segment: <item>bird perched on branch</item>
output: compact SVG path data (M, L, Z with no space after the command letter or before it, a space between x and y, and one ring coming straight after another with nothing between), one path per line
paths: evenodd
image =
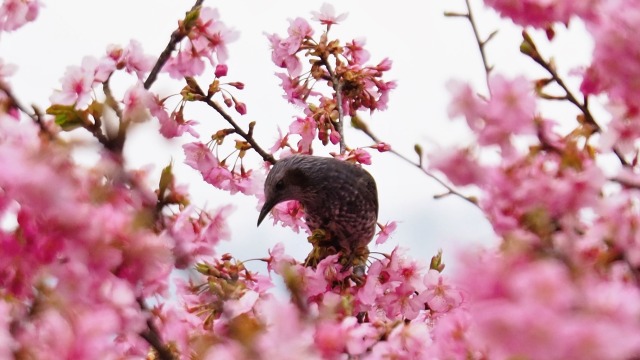
M258 219L258 226L275 205L286 200L298 200L304 208L306 224L312 232L309 240L314 248L305 261L308 266L316 266L319 261L332 254L341 253L340 260L344 266L363 265L368 257L367 246L375 233L378 213L378 200L376 184L372 176L358 165L336 159L307 155L293 155L276 162L267 176L264 187L265 201Z

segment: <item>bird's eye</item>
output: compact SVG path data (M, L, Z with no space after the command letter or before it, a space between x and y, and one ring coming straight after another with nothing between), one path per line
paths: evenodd
M275 189L276 191L280 191L285 188L284 187L285 185L283 180L279 180L276 184L275 187Z

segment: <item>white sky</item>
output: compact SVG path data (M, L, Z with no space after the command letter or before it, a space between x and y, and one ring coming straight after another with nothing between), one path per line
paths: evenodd
M403 6L394 6L389 1L334 1L337 13L348 12L350 16L340 25L332 28L332 33L344 41L365 36L372 63L389 56L394 62L388 79L397 79L398 88L391 93L388 111L365 118L378 136L409 157L414 157L413 145L418 142L431 152L445 145L470 143L461 120L452 123L447 120L448 95L444 86L449 78L467 80L484 92L484 71L469 24L461 19L443 17L443 11L464 11L464 0L440 0L424 2L402 2ZM0 39L0 58L19 66L18 73L10 79L15 93L24 104L34 103L45 109L52 90L57 87L67 65L79 65L84 55L101 56L109 43L127 44L131 38L141 41L146 53L156 55L164 48L179 19L194 2L171 0L94 0L88 1L58 0L46 2L38 20L14 33L4 33ZM493 232L479 211L464 201L451 197L433 201L432 196L444 192L434 181L392 155L375 153L373 165L367 168L377 180L380 196L380 222L398 220L399 227L392 239L383 247L370 246L373 251L388 251L397 244L411 249L411 256L427 261L442 247L445 251L445 262L454 259L454 249L490 241ZM247 116L234 118L244 125L253 120L257 121L257 141L268 149L276 138L276 127L287 128L293 116L301 112L283 100L279 80L272 74L277 70L270 60L270 48L263 32L285 34L289 19L301 16L310 20L310 11L319 9L323 1L245 1L205 1L205 5L218 8L223 22L241 32L240 39L229 46L229 80L245 82L246 89L235 94L249 107ZM310 248L304 236L285 228L273 227L268 219L257 229L255 225L258 213L254 199L241 196L230 197L203 182L199 174L180 163L183 157L179 142L166 142L147 127L139 127L126 149L132 167L155 162L155 175L173 158L176 162L179 181L188 183L196 203L217 207L232 201L236 209L230 220L233 241L220 246L220 252L229 251L241 259L264 257L275 242L284 241L289 253L302 260ZM501 21L491 12L482 9L480 2L472 0L484 35L499 27L501 31L487 49L490 60L501 74L515 75L525 72L531 79L544 74L530 60L519 54L520 34L509 22ZM556 59L562 73L589 60L591 45L583 36L583 31L576 22L569 32L560 30L552 47L541 46L545 54L560 53ZM213 111L196 105L190 114L203 125L198 129L205 140L216 129L228 127ZM179 92L182 85L163 76L151 89L166 95ZM371 145L366 137L351 129L346 132L347 143L353 146ZM574 110L550 105L543 110L551 112ZM546 42L542 33L534 33L541 44ZM313 24L317 32L322 28Z

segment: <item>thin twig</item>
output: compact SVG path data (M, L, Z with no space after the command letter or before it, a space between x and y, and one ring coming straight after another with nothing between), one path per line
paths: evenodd
M41 132L47 135L51 139L55 139L56 137L46 126L43 119L44 115L40 112L34 107L33 108L31 113L25 106L21 104L11 90L8 85L1 81L0 82L0 91L4 92L10 102L10 106L15 108L29 117L39 126Z
M122 111L118 103L115 99L110 88L109 83L110 78L103 83L103 91L106 97L105 104L111 108L115 113L118 118L118 132L115 138L109 140L107 147L110 150L116 153L121 154L126 140L127 133L127 129L129 125L129 119L125 119ZM98 121L96 121L96 125L99 125Z
M145 330L140 333L140 336L148 342L153 348L156 352L158 359L163 360L175 360L175 358L171 352L163 343L159 332L152 320L149 317L146 322L147 326ZM142 311L148 311L144 302L143 298L137 298L137 302L138 302Z
M525 30L522 34L524 42L527 47L523 50L521 52L526 55L548 72L554 82L565 92L567 100L578 108L583 115L585 122L592 126L596 132L601 132L602 129L593 116L588 107L588 99L585 95L583 102L580 102L568 87L562 78L558 74L555 68L550 61L545 60L541 55L532 39ZM630 163L626 160L621 152L615 147L613 150L623 166L630 166Z
M217 112L234 128L235 132L247 141L258 154L262 157L264 161L267 161L273 164L277 163L274 157L259 146L255 139L243 130L233 119L230 115L225 112L223 108L214 101L208 98L202 100Z
M332 82L332 86L336 94L336 98L338 114L338 122L334 123L338 132L340 136L340 154L344 154L346 150L346 145L344 137L344 111L342 101L342 84L339 80L329 62L326 56L322 56L321 60L328 72Z
M106 97L105 104L111 108L116 114L116 115L122 123L123 119L123 113L119 106L118 102L113 95L109 85L110 77L102 84L103 91Z
M467 17L472 28L480 53L485 71L486 80L488 87L489 81L490 73L492 69L488 62L487 57L485 50L486 45L496 33L495 31L491 34L485 40L481 40L478 28L471 7L469 0L465 0L466 5L468 12Z
M84 128L90 132L104 147L108 149L111 148L110 140L102 131L102 123L100 117L93 117L94 123L90 125L88 124L84 125Z
M467 9L467 13L458 13L446 12L444 16L453 17L460 17L464 18L468 20L472 28L474 35L481 57L485 72L485 75L487 86L489 85L490 74L494 66L489 65L486 53L485 48L487 44L496 34L497 30L492 32L486 39L482 40L480 34L469 0L465 0L466 7Z
M253 126L255 125L250 124L248 133L244 131L222 107L205 94L201 87L197 83L194 79L187 79L187 83L191 91L198 95L200 101L204 102L211 107L217 112L232 126L235 133L236 133L246 140L257 153L262 157L264 161L268 161L272 164L276 163L275 158L270 154L260 147L253 137Z
M172 34L170 40L167 45L158 58L154 66L144 83L144 88L148 90L156 80L159 73L164 65L169 59L176 46L188 35L191 29L179 27ZM187 14L197 10L197 8L203 4L204 0L197 0L190 10Z
M423 173L437 182L447 190L447 193L439 195L434 196L434 198L440 198L444 196L450 195L454 195L459 197L467 201L477 207L479 207L478 203L472 198L466 196L453 188L445 182L424 168L420 162L415 162L398 152L393 149L388 150L401 159L410 164L420 169ZM356 127L360 130L376 143L380 143L382 142L376 135L371 132L366 124L360 120L359 120Z

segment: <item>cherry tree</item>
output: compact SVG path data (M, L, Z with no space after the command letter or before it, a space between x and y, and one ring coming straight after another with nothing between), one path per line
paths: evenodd
M635 36L640 29L640 2L636 0L485 1L485 5L522 28L520 51L544 76L508 75L492 65L488 45L497 33L482 34L469 1L461 1L464 11L443 14L470 24L485 73L486 87L478 89L461 78L449 81L450 104L444 104L453 122L463 120L474 138L466 146L427 153L417 144L415 154L403 154L368 127L367 115L386 110L397 83L387 75L392 66L391 54L371 54L362 38L336 39L333 30L349 18L327 3L309 15L290 19L288 29L265 36L284 100L297 106L300 112L274 142L256 136L257 122L239 122L251 105L242 100L246 80L232 76L228 43L243 40L216 9L199 0L179 20L162 54L149 55L139 41L107 46L100 57L88 56L69 66L47 104L26 106L11 87L11 76L22 67L0 61L0 358L308 359L631 359L640 357L640 261L638 145L640 54ZM195 205L185 182L168 162L154 183L146 168L130 168L124 153L131 127L144 122L157 122L160 134L168 139L182 139L185 163L200 174L204 183L232 195L255 197L257 205L264 201L262 185L266 171L281 157L324 149L336 158L366 166L372 165L371 153L380 152L413 165L445 188L444 196L458 197L484 213L500 240L498 247L459 251L456 272L447 273L441 254L416 254L398 247L389 253L371 253L364 275L340 263L339 253L322 258L314 268L289 255L279 243L257 260L267 265L265 273L248 269L246 260L215 251L221 240L230 239L229 206L210 208ZM560 70L541 42L553 43L557 30L583 22L594 45L589 67ZM4 0L0 9L0 34L16 31L37 19L44 6L39 0ZM293 200L274 207L272 219L316 243L305 225L302 206ZM189 108L202 105L223 124L213 133L204 132L203 119L190 118ZM97 149L93 163L78 161L79 133ZM400 223L383 219L373 243L384 243ZM176 80L172 96L163 95L152 86L160 76ZM549 102L563 103L571 110L558 117L547 117L541 109ZM345 134L345 126L362 132L371 142L355 145ZM288 296L284 299L274 295L274 283L281 280ZM580 87L572 89L564 77L568 73L579 79ZM114 78L128 82L125 92L114 91Z

